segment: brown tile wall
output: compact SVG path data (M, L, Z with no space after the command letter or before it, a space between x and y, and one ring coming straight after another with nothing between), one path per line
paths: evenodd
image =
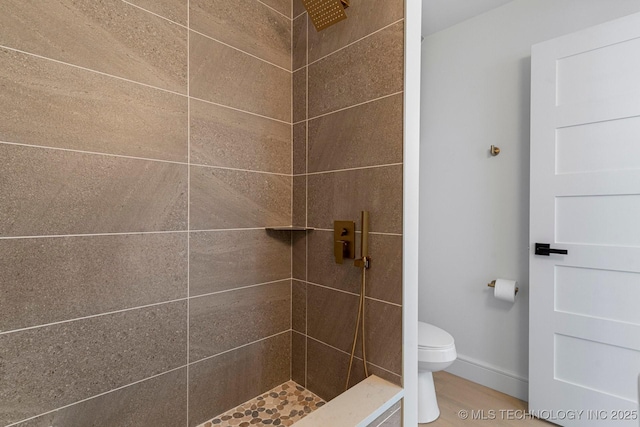
M403 0L351 0L350 19L317 34L299 0L243 0L233 3L217 0L47 0L45 4L8 0L0 8L0 160L0 291L0 402L0 425L196 425L291 378L328 400L343 391L360 281L359 271L347 263L337 266L332 259L332 220L359 219L359 210L370 210L372 268L368 271L366 340L369 372L400 383L401 348ZM264 227L293 224L317 228L310 232L272 232ZM363 378L362 355L358 349L351 385Z
M357 313L361 282L361 271L348 262L338 266L333 259L333 220L354 220L359 231L361 209L370 211L370 243L371 269L367 270L366 307L366 346L369 372L400 384L402 321L402 197L404 6L403 0L352 0L347 19L317 33L299 0L293 0L293 175L293 221L295 225L313 227L313 231L294 233L292 263L293 286L292 301L292 377L324 399L332 399L344 390ZM359 341L350 386L363 379L363 364Z
M292 224L292 5L290 0L242 0L238 2L193 0L47 0L40 2L6 0L0 9L0 284L0 426L119 425L194 426L291 378L291 343L306 337L292 338L291 232L265 232L267 226Z

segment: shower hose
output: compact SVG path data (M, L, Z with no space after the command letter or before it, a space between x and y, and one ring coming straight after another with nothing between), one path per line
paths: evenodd
M357 318L349 364L348 373L345 387L345 391L349 388L349 384L356 347L359 330L361 329L362 335L361 344L365 378L369 376L368 374L366 353L365 338L365 296L366 278L367 262L366 259L362 268L362 279L360 296L359 301L359 305Z

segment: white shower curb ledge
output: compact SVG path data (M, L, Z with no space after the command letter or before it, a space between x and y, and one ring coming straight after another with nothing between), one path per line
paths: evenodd
M404 390L400 387L376 376L372 375L366 379L340 395L294 424L295 427L366 427L403 397Z

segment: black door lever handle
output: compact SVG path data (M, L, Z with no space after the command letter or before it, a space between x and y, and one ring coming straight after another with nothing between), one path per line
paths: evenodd
M568 254L568 250L560 249L555 249L550 247L550 244L540 243L535 243L535 255L549 256L551 253L556 254L561 254L565 255Z

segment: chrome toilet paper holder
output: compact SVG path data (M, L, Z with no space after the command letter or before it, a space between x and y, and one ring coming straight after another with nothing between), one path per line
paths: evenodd
M496 280L494 280L487 284L488 288L489 287L495 288L496 282ZM517 295L519 289L517 286L515 289L515 294Z

